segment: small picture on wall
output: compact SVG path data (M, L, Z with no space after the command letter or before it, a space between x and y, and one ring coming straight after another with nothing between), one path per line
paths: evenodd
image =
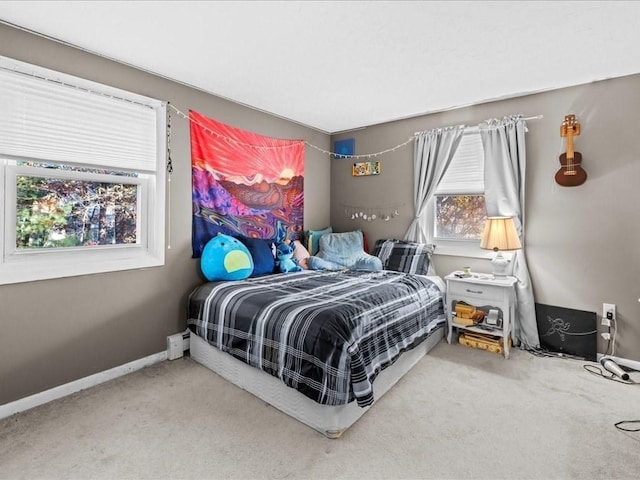
M375 162L365 162L353 163L352 176L362 176L379 175L381 171L381 164L380 160Z
M339 140L334 142L334 155L336 159L345 158L349 156L353 156L355 151L355 138L349 138L347 139Z

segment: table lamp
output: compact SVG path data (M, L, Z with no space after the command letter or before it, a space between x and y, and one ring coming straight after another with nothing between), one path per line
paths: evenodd
M509 260L504 257L501 252L521 249L522 246L512 217L488 217L481 238L480 248L485 249L492 250L497 253L491 263L493 267L493 276L506 276L506 273Z

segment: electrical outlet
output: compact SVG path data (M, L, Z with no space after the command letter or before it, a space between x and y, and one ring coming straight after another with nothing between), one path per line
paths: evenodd
M608 324L610 325L611 320L615 321L616 319L616 306L615 304L603 303L603 313L602 311L603 325L605 319L609 320Z

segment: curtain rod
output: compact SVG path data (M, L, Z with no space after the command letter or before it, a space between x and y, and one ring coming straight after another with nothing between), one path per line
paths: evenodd
M479 131L479 127L477 126L466 126L465 125L463 134L468 134L475 133ZM538 120L544 118L544 116L542 115L539 115L535 116L522 118L522 120L528 121L531 120ZM414 136L426 132L424 131L420 131L418 132L414 132Z

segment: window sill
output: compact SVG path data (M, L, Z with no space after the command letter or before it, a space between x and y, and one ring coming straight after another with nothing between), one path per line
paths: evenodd
M110 249L53 253L41 253L18 255L10 260L0 264L0 285L20 283L35 281L128 270L156 267L164 265L164 251L159 249L155 252L138 247Z
M482 249L478 246L474 245L449 243L437 243L433 254L438 255L459 256L464 257L486 259L493 259L496 254L492 251Z

